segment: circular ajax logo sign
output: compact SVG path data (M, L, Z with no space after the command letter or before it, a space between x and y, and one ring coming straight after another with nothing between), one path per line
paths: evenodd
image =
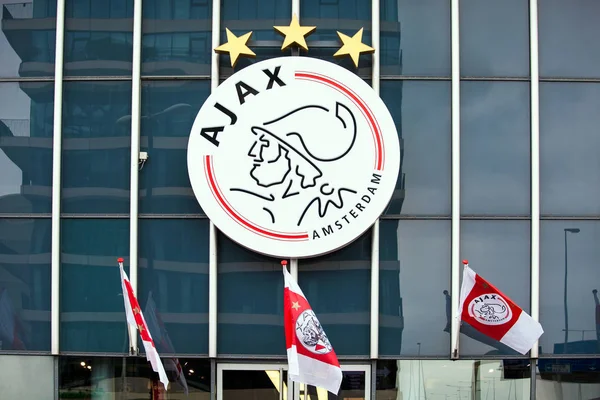
M485 325L501 325L509 322L512 318L512 311L509 305L503 297L496 293L488 293L474 298L470 303L468 309L469 315L474 318L479 322Z
M326 354L332 351L333 349L327 337L316 316L312 310L306 310L300 314L297 319L295 328L297 337L306 349L316 354Z
M281 57L260 62L240 70L215 89L197 115L190 135L188 147L188 171L193 190L202 208L214 224L231 239L252 250L275 257L311 257L331 252L352 242L368 229L382 213L390 200L396 184L400 162L399 140L393 119L383 102L367 83L353 73L330 62L307 57Z

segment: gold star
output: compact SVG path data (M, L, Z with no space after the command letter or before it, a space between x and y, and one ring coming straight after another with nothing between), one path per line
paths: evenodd
M334 57L338 57L346 55L350 55L356 67L358 67L359 57L361 53L374 53L375 49L363 43L362 44L362 40L363 28L361 28L352 38L338 31L337 33L343 45L334 55Z
M231 66L235 67L239 57L242 56L255 57L256 55L246 44L252 35L252 31L245 34L239 37L237 37L226 27L227 42L215 48L215 52L221 54L230 54Z
M133 313L137 315L138 314L139 314L141 310L140 311L139 307L135 306L137 307L134 307L132 311L133 311Z
M305 50L308 50L307 43L306 45L305 37L313 33L317 26L300 26L297 16L294 14L292 18L291 22L289 26L274 26L274 29L286 37L281 48L282 51L295 44L301 47Z
M143 324L138 324L138 330L141 332L139 333L143 333L145 329Z
M297 311L300 307L298 302L293 302L292 307L293 308Z

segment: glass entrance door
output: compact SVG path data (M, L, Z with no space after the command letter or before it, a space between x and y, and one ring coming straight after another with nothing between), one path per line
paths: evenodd
M343 379L340 391L337 396L320 388L292 382L288 377L286 364L217 364L217 400L334 400L370 400L371 389L370 370L370 365L342 365Z

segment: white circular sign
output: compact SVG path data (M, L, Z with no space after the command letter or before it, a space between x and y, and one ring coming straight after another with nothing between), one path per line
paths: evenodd
M500 294L494 293L488 293L474 298L470 303L468 309L469 315L482 324L487 325L502 325L509 322L512 318L512 311L508 303Z
M322 327L316 316L312 310L308 309L301 313L298 317L295 328L297 337L305 348L311 352L317 354L326 354L332 351L333 348Z
M367 230L384 211L393 194L399 172L400 156L399 142L394 122L384 103L367 83L351 72L330 62L307 57L281 57L260 62L239 71L222 83L210 96L200 110L193 125L188 144L188 171L193 190L202 208L217 228L233 240L254 251L275 257L304 258L325 254L347 245Z

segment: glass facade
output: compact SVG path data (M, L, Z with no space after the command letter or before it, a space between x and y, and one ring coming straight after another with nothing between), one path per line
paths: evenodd
M0 398L153 399L237 399L250 389L257 398L279 399L287 380L280 260L250 252L213 228L192 192L187 171L188 136L196 115L216 84L242 68L276 56L318 57L348 68L376 88L393 117L400 139L402 159L394 197L375 227L344 248L325 256L298 261L298 282L316 312L345 369L341 399L600 399L600 253L597 245L600 238L600 80L599 3L593 1L527 0L376 0L320 0L31 0L0 3ZM462 324L459 336L460 361L451 361L451 330L455 262L467 257L472 267L540 321L544 329L537 350L524 356ZM116 257L125 257L125 271L135 270L138 297L171 381L167 398L143 354L131 355ZM213 30L223 44L226 27L237 35L253 31L249 45L258 57L242 58L233 69L228 56L213 57ZM318 26L306 40L310 51L280 50L282 37L272 26L289 24L294 9L303 25ZM374 55L362 55L357 69L348 58L333 58L339 46L337 30L350 36L363 27L363 43L378 46ZM148 159L138 165L130 159L137 138ZM321 398L306 388L306 398Z

